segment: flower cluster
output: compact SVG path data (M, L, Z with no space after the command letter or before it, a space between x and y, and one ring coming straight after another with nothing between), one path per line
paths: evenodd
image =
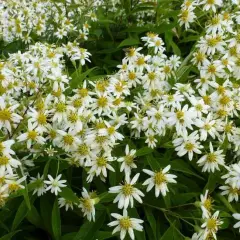
M59 39L69 37L69 41L57 45L38 42L29 46L28 51L13 53L0 62L0 205L3 206L14 193L23 191L27 184L38 197L47 194L57 197L59 206L68 210L77 208L80 213L90 221L94 221L97 210L96 205L109 198L116 212L110 213L115 220L109 223L108 227L114 227L113 234L120 231L120 239L124 239L127 234L134 240L134 231L143 231L143 220L132 215L131 209L144 203L144 198L152 194L167 201L168 194L174 194L181 176L176 173L181 170L171 162L151 160L157 149L172 149L172 155L176 157L175 163L184 159L205 176L219 176L221 186L216 188L221 199L226 195L228 199L224 203L238 202L240 191L240 128L238 122L240 107L239 101L240 97L240 34L238 27L240 20L238 12L231 13L221 8L224 4L222 0L183 1L179 17L179 25L188 29L198 21L199 5L204 16L209 13L203 33L198 39L192 51L184 61L178 55L170 55L168 51L169 43L165 43L159 35L151 32L141 38L143 47L132 47L125 49L125 55L116 72L96 81L92 79L82 79L81 70L90 61L91 53L81 46L78 39L87 40L90 26L84 17L90 18L92 22L97 20L94 10L101 6L106 10L105 1L90 1L86 6L80 1L74 1L77 7L72 10L73 1L66 1L66 4L35 0L21 2L13 0L2 3L0 8L1 32L4 41L11 42L18 38L30 44L35 34L42 37L55 37ZM215 207L207 189L198 204L202 217L197 219L202 221L201 229L194 234L192 239L203 240L216 239L222 224L221 210ZM71 183L65 173L67 167L81 172L80 192L72 190ZM139 147L145 145L144 150L150 153L147 160L142 160ZM89 192L99 184L104 193ZM119 1L113 1L110 5L113 12ZM153 15L151 11L148 15L139 14L139 20ZM183 173L193 174L190 168L185 167ZM72 77L76 82L76 87L71 89ZM233 218L240 220L239 213L234 213ZM228 205L232 212L237 212L232 205ZM172 211L159 208L165 214ZM65 191L70 192L71 198L66 197ZM80 25L78 15L83 17ZM119 175L112 181L113 174ZM44 170L38 167L44 163ZM226 4L229 11L232 5ZM239 222L233 226L239 228ZM103 184L110 182L110 187ZM186 78L184 72L190 73ZM228 156L233 156L230 162Z
M69 0L65 2L44 1L36 0L31 1L25 0L22 1L14 0L9 1L4 1L0 3L0 37L6 42L11 42L17 39L20 39L26 43L35 42L36 36L45 37L48 39L54 38L61 39L65 37L73 37L74 39L87 40L90 26L87 22L94 21L98 21L95 12L98 5L93 1L78 3L76 7L73 8L74 1Z

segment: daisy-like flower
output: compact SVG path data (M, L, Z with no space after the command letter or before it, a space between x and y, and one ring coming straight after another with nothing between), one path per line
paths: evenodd
M234 189L232 186L226 186L228 185L224 186L222 186L218 188L222 190L221 195L228 195L228 201L231 202L234 200L237 202L238 202L239 196L239 189L235 187Z
M173 141L174 147L175 145L175 149L178 153L176 154L181 157L182 156L183 156L187 153L188 153L188 157L190 161L191 161L193 157L193 153L201 154L201 150L203 147L199 142L199 136L196 130L188 136L185 134L182 135L182 137L177 138L174 140Z
M44 182L44 178L43 174L41 177L39 173L38 172L36 179L35 177L31 177L31 181L30 182L34 184L34 189L33 194L37 194L37 196L41 196L46 192L46 188L47 186Z
M202 0L204 1L200 2L200 4L204 4L203 9L203 10L208 11L211 9L213 12L216 12L216 8L218 5L218 7L222 6L223 2L222 0Z
M137 166L134 162L135 154L136 154L136 150L134 149L129 150L129 145L126 145L125 152L126 155L124 157L120 157L117 161L122 163L120 169L121 173L122 172L124 171L126 176L130 176L131 172L132 167L133 168L137 168Z
M179 16L178 14L180 26L185 25L185 29L188 29L190 27L190 23L194 22L194 21L196 17L195 13L194 12L194 7L190 6L192 7L186 8L181 9Z
M217 126L216 121L217 120L213 119L213 115L210 113L209 113L206 118L196 119L195 125L198 127L199 127L200 135L200 141L205 141L209 135L214 139L217 137L215 136L219 136L219 135L217 131Z
M238 213L234 213L232 216L237 220L239 220L233 227L235 228L239 228L239 232L240 232L240 214Z
M84 187L82 193L82 198L80 200L79 209L80 207L83 213L85 217L86 216L88 217L86 218L90 221L95 221L95 209L94 205L98 203L99 201L100 200L96 197L95 193L90 193L90 195Z
M122 215L116 213L112 213L111 216L117 219L113 221L108 224L108 226L113 227L115 227L112 233L113 234L120 231L120 239L122 240L126 237L127 232L132 240L136 239L135 238L133 229L134 230L141 231L143 230L143 228L141 224L143 223L143 220L138 219L134 218L130 218L128 215L127 210L124 210Z
M204 172L208 171L209 172L215 172L215 170L219 170L219 165L225 165L224 159L223 150L220 150L214 151L213 147L211 142L209 143L210 153L207 154L201 157L197 162L199 166L203 166L202 171Z
M68 152L73 151L77 149L77 146L80 142L78 138L75 134L77 133L73 132L70 132L72 131L66 132L61 130L57 130L58 135L57 136L54 140L54 144L55 144L59 147L63 148L64 150Z
M63 183L66 183L66 180L60 180L62 176L62 174L58 175L55 179L50 175L48 175L48 179L50 180L45 180L44 183L48 185L46 189L47 192L49 190L56 195L58 195L58 191L59 192L63 191L60 189L67 186L67 185Z
M213 236L214 239L217 239L216 234L219 228L219 226L221 226L223 222L218 218L219 214L219 211L217 211L211 216L209 216L205 217L205 221L201 226L203 229L204 227L204 233L203 235L204 239L207 239L207 236Z
M3 155L1 156L0 157L0 170L6 170L9 174L13 174L13 170L17 168L21 165L21 162L18 160L14 159L10 156Z
M26 187L20 183L24 182L26 180L26 176L21 177L23 178L17 179L13 176L12 178L6 179L6 182L9 192L14 192L20 189L24 189Z
M192 129L192 125L194 124L194 121L197 116L197 113L194 108L188 108L188 105L185 105L182 109L181 106L179 106L173 111L166 114L169 118L168 117L168 122L170 125L171 126L175 126L176 130L179 135L185 133L186 135L187 131L186 128Z
M174 179L178 177L177 176L172 174L168 174L169 169L170 171L171 166L169 165L163 169L157 172L153 172L153 171L147 169L143 169L143 173L144 172L149 175L150 175L150 179L149 177L143 184L144 185L148 185L147 190L148 193L155 185L155 196L158 197L160 193L160 191L163 196L166 196L167 192L169 191L168 188L167 184L170 183L176 183L178 182Z
M11 139L12 140L8 140L6 141L0 142L0 152L1 154L6 156L11 157L11 155L14 155L15 153L11 148L11 147L15 142L15 141Z
M33 126L31 122L28 122L28 131L24 133L17 137L18 142L27 141L27 148L30 149L33 143L37 143L43 145L45 142L45 137L44 139L41 135L41 133L38 129Z
M15 123L19 123L22 118L22 117L14 112L17 108L18 108L19 104L14 104L9 106L9 103L8 105L3 97L0 97L0 129L5 128L11 133L12 128L12 124Z
M159 37L157 35L148 45L148 47L152 47L154 48L154 52L156 55L159 51L160 53L164 52L165 49L163 40Z
M94 175L102 177L102 180L107 177L107 170L109 170L115 172L115 169L107 162L114 161L114 158L107 153L104 153L104 154L97 157L88 164L90 165L86 164L86 165L91 167L88 173L87 181L90 182L93 180Z
M202 193L200 196L200 201L201 199L200 205L202 212L202 218L204 218L208 217L211 213L213 200L212 199L209 195L209 190L206 190L205 194L203 195Z
M65 207L65 209L67 212L70 207L73 211L73 202L64 198L60 198L59 197L58 202L60 208Z
M118 208L122 209L123 207L124 209L128 208L129 204L130 204L132 208L134 204L134 199L138 201L140 203L142 203L142 201L141 197L144 197L144 194L139 190L133 186L137 181L139 177L140 174L139 173L135 175L131 181L129 175L126 176L126 179L124 184L122 185L109 188L109 192L112 193L116 193L118 194L114 200L113 203L119 202L118 203Z

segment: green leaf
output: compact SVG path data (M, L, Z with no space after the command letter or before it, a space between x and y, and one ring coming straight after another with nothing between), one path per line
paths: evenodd
M28 212L26 217L30 223L31 223L37 227L41 228L42 226L42 219L37 210L35 207L36 206L32 206L30 211Z
M173 50L174 54L175 54L179 56L181 56L181 51L175 42L171 41L170 40L170 44Z
M124 40L118 45L118 48L126 46L131 46L138 45L140 43L138 39L132 38L128 38Z
M179 193L181 194L175 194L173 199L172 197L173 206L178 205L184 204L193 198L199 196L199 193Z
M50 214L52 211L52 205L50 204L49 197L48 195L45 195L40 198L40 210L41 216L43 220L43 223L45 227L45 230L48 231L49 234L52 234L51 223L51 219Z
M13 222L12 226L12 230L15 230L23 220L26 216L28 211L28 208L26 204L25 200L23 200L18 209Z
M225 197L220 194L216 194L216 196L226 207L230 212L235 213L238 211L234 209L234 208Z
M61 234L61 220L59 208L58 204L58 200L56 197L56 199L53 206L51 222L52 222L52 227L53 235L55 240L60 240Z
M145 147L138 149L136 152L136 156L139 156L137 157L147 155L153 152L154 150L152 148L146 147Z
M128 27L128 28L121 31L122 32L133 32L140 33L144 32L149 31L149 29L145 27L139 27L133 26L135 27Z
M153 171L159 171L161 169L160 165L157 160L152 154L148 154L150 155L147 155L147 160L150 166Z
M94 233L98 231L101 227L103 224L105 220L106 212L104 211L100 211L102 212L97 212L97 217L95 222L87 222L81 226L79 231L75 237L71 240L95 240L94 235Z
M148 208L150 207L145 207L144 210L145 213L148 221L150 225L153 232L154 238L157 240L156 221L153 214L152 209Z
M51 159L47 159L47 161L44 168L43 175L44 180L47 176L48 172L48 171L51 161Z
M75 232L71 232L73 233L69 233L61 237L61 240L71 240L75 237L77 233Z
M161 240L182 240L183 238L184 237L180 234L178 229L176 228L175 223L175 221L168 229L160 239Z
M67 200L77 203L79 202L79 199L76 195L72 190L73 189L67 188L69 187L64 187L60 193L59 191L59 195Z
M0 240L11 240L12 237L17 233L21 231L22 230L17 230L19 231L15 231L7 234L1 237Z
M89 69L83 73L81 73L82 66L81 66L73 73L72 73L71 77L72 79L70 83L71 87L74 88L75 88L81 85L86 77L94 70L95 70L99 67L94 67Z
M178 159L171 162L171 168L172 170L181 172L186 173L190 175L192 175L200 179L205 180L202 177L195 173L193 171L189 165L184 161L180 159Z
M112 232L110 232L100 231L96 233L95 238L99 240L103 240L108 239L113 237Z
M220 172L214 172L216 173L211 173L208 178L208 181L205 187L204 188L204 193L208 188L209 192L209 193L213 192L215 188L216 188L219 183L220 179L221 181L221 177L219 173Z

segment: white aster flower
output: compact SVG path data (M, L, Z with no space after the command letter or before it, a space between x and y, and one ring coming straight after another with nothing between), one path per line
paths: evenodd
M134 162L135 154L136 154L136 150L134 149L129 150L129 146L127 145L126 144L125 153L126 155L124 157L120 157L117 161L122 163L120 169L121 173L122 172L124 171L126 176L130 176L131 172L132 167L133 168L137 168L137 166Z
M95 193L90 193L90 195L84 187L83 186L82 197L80 200L79 209L80 207L83 213L85 217L86 216L88 217L86 218L90 221L95 221L95 204L98 203L99 199L97 198L93 198L94 194Z
M172 174L168 174L168 170L169 171L171 167L169 164L168 166L161 170L157 172L153 172L153 171L147 169L143 169L143 173L144 172L149 175L150 175L150 179L149 177L143 184L144 185L148 185L147 190L148 193L155 185L155 196L158 197L160 193L160 191L163 196L166 196L167 192L169 191L168 188L167 184L170 183L177 183L175 179L177 176Z
M66 184L63 183L66 183L66 180L60 180L62 176L62 174L58 175L55 179L50 175L48 175L48 179L50 180L45 180L44 183L48 185L46 189L47 192L49 190L56 195L57 195L59 194L57 193L62 191L61 188L66 187Z
M232 216L237 220L239 220L233 227L235 228L239 228L239 232L240 232L240 214L238 213L234 213Z
M144 194L139 190L135 187L133 186L137 181L139 177L140 174L139 173L135 175L131 181L129 175L126 176L126 179L124 184L122 185L109 188L109 192L112 193L116 193L118 194L114 200L113 203L119 202L118 203L118 208L122 209L123 207L124 209L128 208L129 204L133 209L134 203L134 199L138 201L140 203L142 203L142 201L141 197L144 197Z
M138 219L134 218L130 218L128 215L127 210L124 210L122 215L116 213L112 213L111 216L117 219L113 221L108 224L108 226L113 227L115 227L112 233L113 234L120 231L120 239L123 240L125 237L127 233L128 233L131 239L134 240L135 239L134 232L133 230L142 231L143 229L144 228L140 225L143 223L143 220Z
M209 143L210 153L207 154L201 157L197 162L199 166L203 166L202 171L204 172L208 171L209 172L215 172L215 170L220 170L218 165L225 165L224 159L223 150L220 150L214 151L213 147L211 142Z

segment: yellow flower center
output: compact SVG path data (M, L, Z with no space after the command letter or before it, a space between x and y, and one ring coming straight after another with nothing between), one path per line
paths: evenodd
M38 135L36 131L32 130L28 132L28 137L27 138L31 140L35 140L37 136Z
M224 96L221 98L220 97L219 103L222 105L226 105L232 100L227 96L226 95Z
M97 158L97 163L99 167L103 167L107 165L107 161L106 158L102 157L98 157L100 158Z
M182 111L177 111L176 114L177 119L179 120L183 118L184 116L184 112Z
M118 82L115 86L116 91L121 93L123 90L123 84L120 82Z
M107 129L109 135L113 135L115 132L115 128L112 126Z
M12 183L10 184L9 185L9 189L12 193L12 191L16 191L21 188L19 186L17 183Z
M186 143L185 145L185 149L188 151L192 151L194 148L194 144L189 142L190 143Z
M203 128L208 131L211 129L211 125L209 124L205 124Z
M61 112L62 113L66 111L66 106L63 102L59 102L56 106L56 110L57 112Z
M217 113L220 117L224 117L227 116L227 111L223 110L225 109L221 109L217 111Z
M5 156L0 156L0 165L2 166L3 165L7 165L9 162L9 158Z
M11 113L9 109L5 108L6 109L0 110L0 120L3 121L10 121L12 116L11 117Z
M204 53L199 52L196 54L196 58L197 62L202 62L205 58L205 57Z
M97 101L98 106L101 107L105 107L107 105L108 101L106 97L100 97Z
M85 209L90 212L92 209L92 202L90 198L86 199L83 199L82 202Z
M211 63L208 67L208 72L212 74L215 74L216 72L216 67L212 64Z
M130 155L126 155L124 159L126 164L129 166L133 163L134 157Z
M168 66L164 66L163 71L163 72L167 74L171 72L171 70L170 66L166 65Z
M211 103L211 97L207 95L205 96L203 96L203 100L206 105L210 105Z
M207 156L207 162L212 163L216 162L217 160L217 158L215 154L213 153L209 153Z
M188 19L189 15L189 10L187 9L183 10L181 12L181 18L185 23Z
M43 114L45 113L39 113L38 118L39 119L37 119L39 124L41 125L45 125L47 123L47 119L45 115Z
M145 64L145 62L144 57L139 57L136 62L137 65L140 66Z
M82 100L80 99L75 99L73 102L73 106L76 108L78 108L82 106Z
M151 80L151 81L155 79L156 78L156 74L153 72L149 72L148 75L149 80Z
M74 123L76 123L78 120L78 115L76 113L72 112L71 112L68 117L69 122Z
M207 228L211 230L212 230L216 229L217 225L217 220L213 218L211 218L207 220Z
M128 50L127 48L127 56L129 57L133 57L134 56L136 51L135 50L137 49L133 48L129 48Z
M133 188L134 189L132 185L126 183L122 188L122 191L125 196L133 195L132 194L133 192Z
M100 144L104 143L106 141L107 137L105 136L97 136L96 138L96 142Z
M154 176L154 182L156 185L160 185L165 182L166 182L166 178L165 174L161 171L157 172L156 172Z
M231 124L226 124L224 128L224 130L226 133L230 133L233 127Z
M82 144L78 146L78 153L84 156L88 154L89 152L88 146L86 144Z
M207 0L207 4L211 5L215 4L215 0Z
M218 16L216 16L211 19L211 23L212 25L216 25L220 23L220 17Z
M129 80L135 80L136 76L136 73L134 72L129 72L128 76Z
M68 145L72 145L74 141L74 137L68 134L64 136L63 137L64 144Z
M123 217L123 218L119 220L119 223L121 228L126 230L132 227L132 223L129 217Z
M84 97L88 96L88 89L84 88L80 89L79 88L78 92L81 97Z

